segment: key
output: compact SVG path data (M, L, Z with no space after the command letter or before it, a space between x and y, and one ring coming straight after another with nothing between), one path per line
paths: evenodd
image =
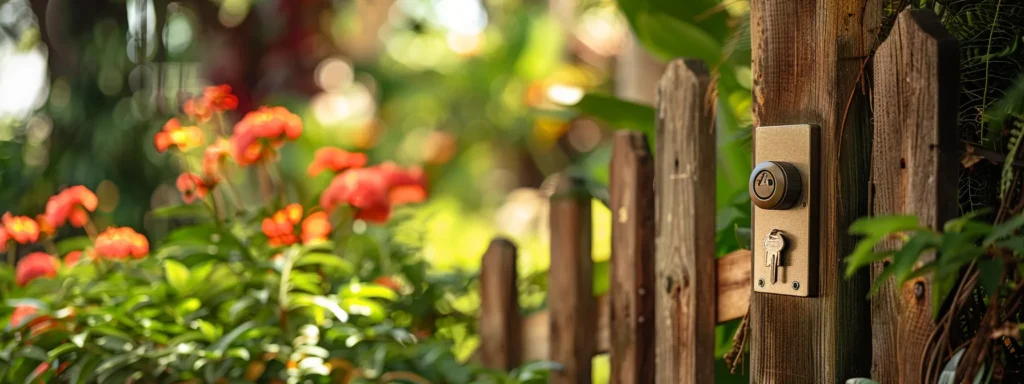
M781 254L785 246L785 240L781 231L777 229L773 229L764 239L764 244L766 260L766 266L771 268L771 283L774 284L778 282L778 269L780 268Z

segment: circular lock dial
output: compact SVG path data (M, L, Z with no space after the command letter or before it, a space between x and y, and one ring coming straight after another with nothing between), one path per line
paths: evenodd
M800 173L794 165L784 162L765 161L755 167L751 174L748 191L752 202L757 206L764 209L784 210L792 207L799 200L802 188Z

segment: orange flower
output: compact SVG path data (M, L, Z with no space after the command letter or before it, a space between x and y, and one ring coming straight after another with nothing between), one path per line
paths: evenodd
M240 165L249 165L271 156L275 153L275 149L283 145L284 140L296 140L301 134L304 127L300 118L283 107L264 107L256 111L249 112L235 125L233 134L230 140L233 150L233 156Z
M46 253L40 252L34 252L19 260L15 272L17 286L24 286L36 278L45 277L51 278L56 276L59 265L59 261L54 257Z
M73 266L79 262L81 258L83 251L72 251L68 253L64 256L64 266Z
M268 244L275 247L295 244L300 238L303 244L308 244L325 241L332 229L325 212L317 212L311 214L303 221L303 208L298 204L291 204L276 212L270 217L264 219L261 226L264 233L268 238ZM295 234L296 226L302 222L299 236Z
M314 154L314 159L308 167L307 171L310 176L315 176L325 170L329 170L335 173L351 168L359 168L364 166L367 161L367 157L365 153L350 152L337 148L321 148Z
M41 233L49 235L53 235L57 229L51 225L45 214L37 214L34 220L36 221Z
M124 259L130 256L137 258L141 258L149 252L149 243L145 236L139 234L129 227L110 227L98 235L95 241L95 250L98 255L110 259Z
M342 204L348 204L356 210L355 217L364 220L377 223L386 222L390 215L392 206L426 200L426 179L421 168L403 169L393 163L385 163L374 167L347 170L336 177L321 195L320 205L328 212Z
M193 126L188 126L182 127L177 118L171 118L154 137L154 144L158 152L164 152L172 146L176 146L180 151L186 151L201 146L205 139L203 132L199 127Z
M36 242L40 232L38 223L30 217L26 216L13 216L8 212L2 216L3 229L10 238L21 244L26 244Z
M302 223L302 231L301 236L303 244L312 244L326 241L332 229L328 216L326 212L321 211L310 214Z
M238 98L232 93L232 89L230 85L222 84L223 85L206 87L203 93L203 100L212 110L221 112L236 109L238 105Z
M183 105L183 112L192 120L196 122L202 123L207 121L211 118L213 111L210 104L203 98L194 98L186 101Z
M197 198L205 198L209 191L209 187L200 175L189 172L182 173L177 179L176 184L177 188L180 192L183 200L186 204L191 204Z
M51 227L57 228L69 221L75 227L82 228L89 220L88 212L94 212L98 204L98 199L96 195L86 187L79 185L63 190L58 194L51 197L47 203L45 213L46 219Z
M220 166L223 159L230 156L230 145L228 141L219 137L215 143L206 148L202 165L204 179L206 180L207 184L217 184L220 180Z

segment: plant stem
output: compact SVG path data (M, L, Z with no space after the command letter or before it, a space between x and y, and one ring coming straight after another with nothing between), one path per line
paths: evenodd
M12 245L8 247L7 254L7 258L8 264L12 265L10 266L15 266L16 262L16 245Z

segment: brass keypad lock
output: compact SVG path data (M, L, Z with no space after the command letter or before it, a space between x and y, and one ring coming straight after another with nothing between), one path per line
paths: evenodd
M755 167L750 176L748 190L753 206L752 234L753 262L753 288L755 292L760 292L796 296L813 296L817 294L819 217L818 178L819 140L817 127L809 125L790 125L786 126L764 126L755 129L754 146Z

